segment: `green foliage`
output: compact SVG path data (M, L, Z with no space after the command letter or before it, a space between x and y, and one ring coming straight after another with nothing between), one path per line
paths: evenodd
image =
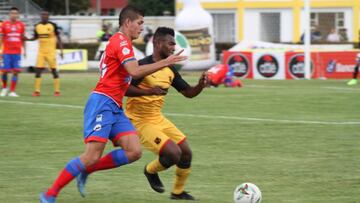
M48 10L51 14L58 15L62 15L66 14L65 1L63 0L32 0L36 3L42 8ZM75 0L69 0L69 4L70 14L73 14L79 11L86 10L88 9L90 5L90 1L88 0L79 0L73 1Z
M129 0L129 4L137 7L143 10L144 10L146 16L160 16L164 15L165 10L166 11L170 12L170 15L174 15L175 5L175 1L173 0L150 0L152 1L146 0L147 1L141 0Z

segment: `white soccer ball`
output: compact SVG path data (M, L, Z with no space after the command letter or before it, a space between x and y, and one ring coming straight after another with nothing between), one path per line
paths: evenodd
M252 183L243 183L239 185L238 185L235 190L234 193L234 202L237 203L261 203L262 197L260 189L254 184Z

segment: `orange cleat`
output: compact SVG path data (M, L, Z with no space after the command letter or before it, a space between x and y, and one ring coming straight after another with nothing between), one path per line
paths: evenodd
M57 96L61 96L60 92L56 92L55 91L54 96L59 97Z
M40 92L36 91L31 95L34 97L39 97L40 96Z

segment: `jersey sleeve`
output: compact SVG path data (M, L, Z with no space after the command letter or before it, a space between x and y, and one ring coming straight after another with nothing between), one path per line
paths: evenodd
M133 49L131 43L130 43L126 40L120 40L120 44L118 44L119 48L117 54L117 56L121 64L123 65L128 62L134 60L136 60Z
M174 78L171 85L178 91L183 91L190 87L190 86L181 76L174 66L171 66L171 70L172 70L174 74Z
M144 65L151 63L150 61L151 57L150 59L151 56L148 56L138 61L139 65L139 66ZM131 85L136 86L137 86L141 83L144 78L145 77L141 77L143 78L133 79L132 78Z
M36 24L34 28L34 38L37 39L38 39L39 35L37 31L37 25L39 24Z
M57 37L59 34L59 28L56 23L50 22L53 26L54 28L54 32Z

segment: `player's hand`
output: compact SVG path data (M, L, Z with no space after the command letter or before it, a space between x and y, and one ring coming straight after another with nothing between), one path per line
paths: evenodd
M0 60L3 60L3 55L4 54L0 53Z
M173 55L171 55L165 59L166 65L170 65L183 61L187 59L187 56L181 56L180 57L181 53L185 50L183 49L177 53Z
M167 90L165 89L159 88L161 87L156 86L156 87L149 89L150 96L151 95L165 95L167 94Z
M199 79L198 85L199 85L204 88L210 86L210 81L207 74L208 74L206 70L205 73L204 71Z

